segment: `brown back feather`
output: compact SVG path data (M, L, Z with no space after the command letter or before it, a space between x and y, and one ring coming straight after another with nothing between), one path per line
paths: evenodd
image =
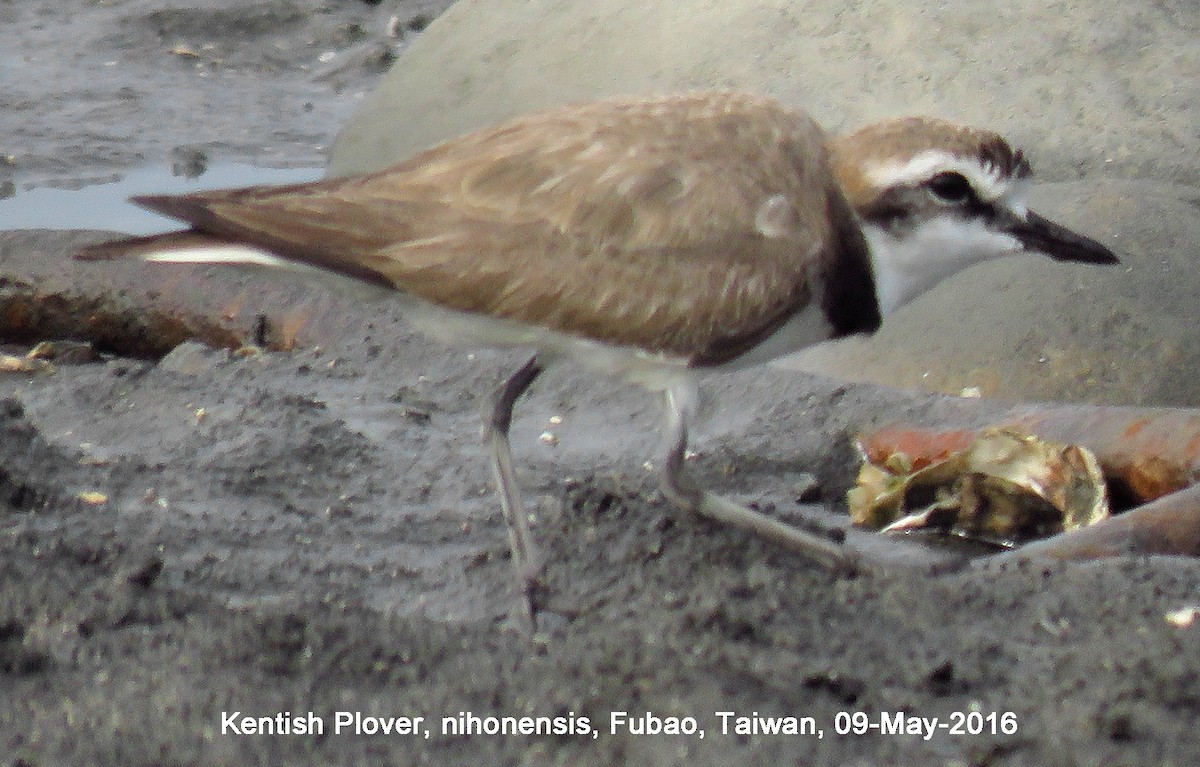
M284 257L374 282L384 282L436 303L710 363L735 356L748 339L761 338L811 298L807 280L835 251L825 214L832 187L810 181L829 177L822 133L810 119L762 98L729 94L702 94L641 101L591 103L532 115L455 139L380 173L294 185L136 198L138 203L189 223L195 232L220 240L250 243ZM755 220L765 200L782 194L790 207L784 230L765 237Z

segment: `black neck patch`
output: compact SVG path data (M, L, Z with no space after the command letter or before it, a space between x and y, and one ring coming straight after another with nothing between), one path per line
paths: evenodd
M868 245L854 211L838 189L830 189L827 205L829 219L834 225L832 245L823 256L820 278L822 310L833 329L835 338L858 333L872 333L880 327L882 319Z

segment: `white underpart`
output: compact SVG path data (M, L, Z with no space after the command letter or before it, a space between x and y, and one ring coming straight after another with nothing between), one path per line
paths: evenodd
M885 317L942 281L972 265L1021 250L1023 245L1014 237L988 228L982 220L939 217L929 220L897 236L883 228L868 224L863 227L870 248L881 312Z
M727 362L717 368L723 372L743 369L759 364L766 363L816 344L829 340L834 335L833 328L818 305L811 303L794 314L766 339L742 355Z
M642 386L651 391L666 391L696 377L697 371L689 367L684 358L649 352L638 347L610 344L557 331L544 327L485 315L455 310L424 300L402 291L387 290L388 299L402 302L404 316L415 328L431 338L450 345L473 345L493 347L522 347L536 350L544 365L556 358L570 359L585 368L604 375L612 375Z

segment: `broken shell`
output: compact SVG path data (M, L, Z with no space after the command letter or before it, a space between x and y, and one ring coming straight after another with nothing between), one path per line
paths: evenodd
M1167 623L1178 628L1184 628L1193 625L1200 616L1200 608L1193 606L1189 606L1166 613L1163 617Z
M50 363L43 359L32 358L5 354L0 354L0 372L26 373L41 372L53 372L54 368Z
M1106 485L1095 456L1085 448L1046 441L1009 429L987 430L967 448L913 473L908 457L896 452L886 457L882 465L864 463L856 486L846 496L854 523L891 532L932 527L1007 544L1094 524L1109 515Z
M26 355L26 359L51 360L66 364L79 364L97 361L99 357L91 343L66 340L56 340L52 341L42 341L33 346Z

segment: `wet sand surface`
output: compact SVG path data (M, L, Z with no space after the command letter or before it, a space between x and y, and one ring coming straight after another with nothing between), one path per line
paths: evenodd
M518 405L513 448L545 563L545 619L534 641L513 630L511 565L479 431L479 411L490 389L524 359L519 354L443 347L411 333L390 305L345 305L346 326L319 347L241 356L188 341L160 358L107 355L99 361L0 378L0 762L7 765L118 764L455 764L1188 765L1200 762L1200 626L1174 626L1165 616L1200 603L1200 563L1182 558L1119 559L1092 563L930 568L919 557L870 572L832 575L744 534L681 515L662 501L647 461L658 453L659 404L636 389L556 368ZM22 0L0 8L5 75L0 125L14 185L80 182L168 160L178 144L222 160L311 167L377 71L367 53L386 45L389 16L404 26L426 9L294 3L171 5L127 1L78 10ZM709 380L710 411L695 441L694 470L716 491L781 515L838 524L855 463L850 437L862 428L904 418L982 423L993 406L766 368ZM0 261L66 262L73 248L99 233L0 232ZM487 729L496 717L546 717L567 733L454 735L444 721L469 712ZM737 733L738 718L796 717L802 735ZM320 734L252 735L243 717L293 726L321 722ZM398 717L425 717L410 735L365 732ZM814 478L829 512L805 512L796 498ZM642 734L660 726L693 717L701 734ZM300 301L326 301L315 289L297 288ZM942 724L926 737L920 718Z

